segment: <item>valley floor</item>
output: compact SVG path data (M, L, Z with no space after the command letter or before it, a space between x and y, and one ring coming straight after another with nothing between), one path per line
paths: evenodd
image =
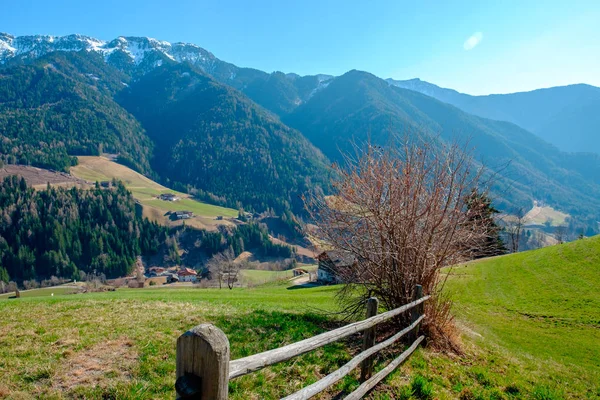
M119 289L115 292L0 299L0 398L139 398L170 399L174 397L175 343L178 336L199 323L210 322L221 328L230 340L233 358L242 357L303 339L333 328L340 323L328 311L335 311L336 287L290 288L290 283L274 283L253 288L235 289ZM600 398L599 297L598 292L600 240L596 238L526 253L481 261L455 269L447 288L453 295L465 353L459 356L442 355L430 349L421 349L372 393L370 399L589 399ZM355 337L233 381L230 385L230 399L276 399L293 392L338 368L360 349L361 338ZM358 376L352 375L318 398L333 398L356 387ZM382 355L378 369L391 357L391 353Z

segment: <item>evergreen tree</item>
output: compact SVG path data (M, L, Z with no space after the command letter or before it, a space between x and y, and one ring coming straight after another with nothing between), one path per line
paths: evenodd
M77 277L81 272L103 274L111 278L122 276L129 273L137 256L156 252L165 239L167 229L140 217L135 211L135 203L131 195L120 182L116 182L112 189L107 190L97 187L87 190L48 187L44 190L36 191L28 187L24 179L9 175L0 184L0 264L10 278L20 282L25 280L49 278L53 276L67 278ZM0 270L0 279L4 278L4 273Z
M10 280L9 274L8 273L6 269L2 267L0 267L0 281L1 281L7 284Z
M470 223L486 226L488 234L484 241L473 248L472 253L474 259L495 256L504 254L508 251L500 235L501 229L494 217L500 212L492 205L491 199L486 194L473 190L466 200L469 216Z

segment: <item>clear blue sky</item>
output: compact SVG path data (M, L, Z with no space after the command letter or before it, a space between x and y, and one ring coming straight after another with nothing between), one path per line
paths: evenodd
M417 77L442 86L473 94L504 93L581 82L600 86L600 0L579 1L529 0L466 1L398 0L306 0L302 1L280 0L160 1L156 0L48 1L1 1L0 30L16 35L35 34L61 35L79 33L107 40L123 35L149 36L173 42L180 41L198 44L222 59L240 66L253 67L270 72L277 70L307 74L324 73L338 75L352 69L366 70L384 78L407 79Z

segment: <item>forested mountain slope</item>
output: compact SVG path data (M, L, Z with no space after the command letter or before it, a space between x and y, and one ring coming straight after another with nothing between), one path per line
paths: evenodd
M144 173L149 173L149 158L152 146L138 121L115 102L112 95L123 86L122 81L128 79L117 70L105 64L98 54L57 52L47 55L28 65L23 65L0 70L0 157L4 162L25 164L65 171L76 161L71 155L97 155L103 152L121 154L121 161Z
M109 41L105 41L83 35L75 34L64 36L36 35L30 36L15 36L0 32L0 65L18 65L31 62L39 57L52 52L85 52L103 57L108 64L136 79L151 71L157 67L179 63L187 63L211 76L216 80L243 92L259 104L280 115L287 113L306 100L325 82L333 77L327 75L307 76L302 77L298 75L279 72L268 73L256 69L240 67L217 58L210 52L199 46L189 43L171 43L146 37L121 36Z
M339 160L339 150L348 151L353 140L360 142L369 137L376 143L386 143L391 134L415 133L431 138L439 134L442 140L470 137L479 160L500 173L496 189L498 205L508 211L516 206L530 207L534 199L545 202L565 212L590 220L598 228L600 158L590 154L574 156L564 153L525 130L509 123L479 118L414 91L422 91L441 98L437 87L418 81L408 81L411 90L402 90L392 85L403 85L396 81L384 81L369 74L352 71L338 78L322 75L301 77L295 74L269 73L249 68L242 68L218 59L211 53L194 44L172 43L141 37L120 37L111 41L103 41L81 35L16 37L0 33L0 133L2 137L0 153L3 160L66 170L76 154L119 153L122 162L171 185L197 193L202 198L233 206L263 210L268 208L302 210L299 194L307 189L322 186L327 180L326 159L315 146L334 160ZM544 103L530 94L522 101L530 103L531 112L523 105L520 116L532 119L516 121L524 126L545 118L556 110L548 105L557 104L564 109L582 110L594 101L595 88L581 87L588 95L564 95L564 101ZM594 126L594 118L582 113L581 118ZM501 102L492 106L499 112L506 109ZM453 92L441 89L446 101ZM508 120L509 113L496 117Z
M534 199L554 204L573 215L581 215L592 218L598 218L600 187L596 179L600 174L600 158L593 155L573 156L562 152L532 134L513 124L480 118L466 113L454 107L414 91L391 86L385 81L365 72L351 71L333 81L283 120L289 125L301 131L332 160L341 160L341 153L353 151L353 143L363 144L368 140L376 144L387 144L393 135L406 133L423 135L428 141L438 136L444 141L468 141L475 149L475 157L493 170L498 170L500 174L496 187L496 194L501 206L505 208L513 206L530 207Z
M152 164L154 170L173 184L178 183L189 185L229 200L228 205L234 206L238 203L259 210L272 208L279 212L291 208L297 211L302 209L300 195L310 189L327 183L326 159L301 133L289 128L237 91L218 82L185 64L160 67L149 73L120 93L119 102L140 121L160 151L156 151Z
M156 252L167 236L166 229L137 215L133 196L118 182L113 190L96 189L86 190L74 188L69 189L49 187L45 190L37 191L27 186L24 179L11 176L0 182L0 268L6 268L9 278L18 281L46 278L54 276L79 280L79 270L86 273L105 274L108 278L123 276L130 272L137 256Z

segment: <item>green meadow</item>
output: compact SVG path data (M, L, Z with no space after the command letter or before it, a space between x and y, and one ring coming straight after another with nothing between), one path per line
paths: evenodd
M155 182L150 179L127 167L102 157L90 156L78 156L79 165L71 168L71 174L77 177L91 182L102 181L109 181L115 178L121 180L136 199L145 206L163 213L170 211L181 211L185 210L194 212L196 215L209 218L214 218L218 216L229 217L237 217L239 211L232 209L213 205L194 200L186 194L172 190ZM164 201L157 198L161 193L173 193L181 198L177 202Z

